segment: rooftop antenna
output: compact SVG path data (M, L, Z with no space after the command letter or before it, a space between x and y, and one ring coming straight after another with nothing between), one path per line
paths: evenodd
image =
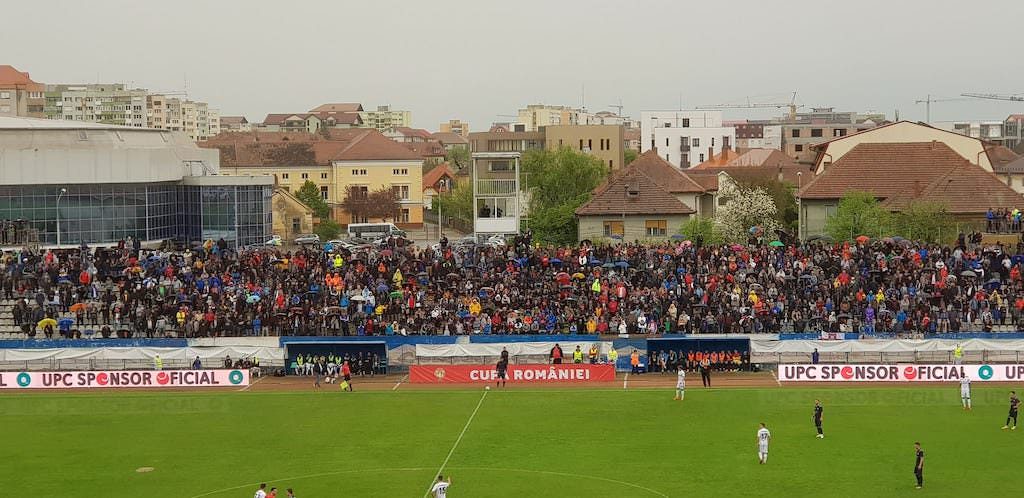
M581 84L581 110L585 111L586 110L585 99L585 84Z
M683 97L681 91L679 94L679 111L682 111L683 109Z
M610 105L607 107L613 108L617 110L617 115L621 117L622 115L622 109L625 107L622 105L622 101L620 97L617 105Z

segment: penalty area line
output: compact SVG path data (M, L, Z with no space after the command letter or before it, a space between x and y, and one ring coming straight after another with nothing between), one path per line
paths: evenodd
M777 376L774 370L769 370L773 378L777 384L777 385L781 387L782 386L781 382Z
M446 457L436 473L432 476L431 481L428 485L425 493L424 498L428 497L434 484L434 480L435 476L443 475L443 472L453 454L457 448L478 412L489 390L485 390L466 423Z
M628 385L628 380L630 373L631 372L627 372L624 378L623 385L623 390L626 390Z
M257 383L261 382L266 377L262 376L261 376L252 382L248 385L238 389L239 392L243 392L247 391L253 386Z

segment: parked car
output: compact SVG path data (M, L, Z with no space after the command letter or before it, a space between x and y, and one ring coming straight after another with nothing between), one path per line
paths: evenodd
M294 243L297 245L307 245L318 244L320 243L320 239L319 235L315 234L304 234L295 238Z
M269 246L281 246L282 244L282 239L280 235L273 235L272 238L265 242L264 245Z

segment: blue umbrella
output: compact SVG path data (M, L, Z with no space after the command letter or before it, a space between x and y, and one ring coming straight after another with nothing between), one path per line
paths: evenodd
M598 259L595 258L588 261L588 264L592 266L598 266L602 264L602 261Z
M629 268L629 264L625 261L619 261L615 263L615 267L626 269L624 268Z
M549 261L550 264L559 265L557 264L562 264L562 260L558 258L551 258Z
M252 304L258 303L261 299L261 296L257 294L252 294L247 297L246 300L247 303Z
M680 234L675 234L671 236L672 241L673 240L684 240L685 238L685 236Z

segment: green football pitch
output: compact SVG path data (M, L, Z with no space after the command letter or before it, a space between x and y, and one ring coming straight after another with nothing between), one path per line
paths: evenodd
M918 388L784 388L689 390L685 402L672 401L672 390L484 390L341 392L95 393L71 394L27 393L0 396L0 442L4 447L0 478L5 496L193 498L252 497L260 481L283 490L291 486L299 497L423 497L441 466L453 479L449 497L525 497L570 496L607 497L778 496L996 496L1019 493L1024 480L1020 467L1024 430L1003 431L1009 388L976 388L974 411L961 411L958 385ZM768 465L757 464L755 435L759 422L765 422L773 435ZM913 441L920 440L926 453L925 490L914 490ZM817 440L811 418L814 398L824 401L826 438Z

